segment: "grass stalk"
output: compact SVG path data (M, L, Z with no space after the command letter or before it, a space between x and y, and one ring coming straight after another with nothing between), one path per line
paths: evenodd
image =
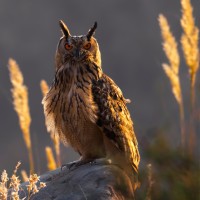
M24 84L23 75L18 65L15 60L9 58L8 67L10 74L10 79L12 84L12 88L11 90L13 98L13 102L14 108L18 116L20 128L21 128L24 140L28 153L30 165L30 174L34 173L34 164L32 148L30 130L31 118L29 109L28 98L28 90L26 86Z
M34 172L34 162L32 148L31 147L29 148L28 149L29 162L30 168L30 174L33 174Z
M182 11L181 24L183 31L182 37L181 38L181 42L185 60L187 65L190 77L190 120L189 129L190 127L189 136L189 148L190 154L193 154L196 145L195 136L196 138L195 127L195 119L194 115L195 109L195 92L196 78L197 72L199 68L199 49L198 45L199 37L199 31L198 27L195 26L195 20L193 16L193 8L191 4L190 0L181 0Z
M27 182L28 180L28 176L25 170L21 170L21 174L23 182Z
M49 147L47 147L45 148L47 161L47 166L50 171L53 170L55 170L57 168L55 160L53 154L52 149Z
M179 105L179 109L180 121L181 137L181 142L182 152L186 151L185 150L186 142L186 136L185 127L185 123L184 108L183 103L182 101Z
M146 196L145 200L151 200L152 199L151 196L153 186L154 182L153 180L152 165L150 164L147 165L148 180L148 187Z
M56 155L56 162L57 166L61 166L61 162L60 149L60 143L59 136L56 134L50 129L49 128L47 125L47 123L45 122L47 130L50 134L51 139L53 143L54 148ZM41 90L43 95L44 98L45 96L49 90L49 87L45 80L42 80L40 83Z
M172 91L177 102L179 107L180 128L181 136L181 148L184 152L186 140L185 127L184 110L182 94L179 73L180 62L180 58L177 46L177 44L176 40L171 31L167 20L163 15L159 15L159 22L161 30L161 32L163 40L163 49L169 62L169 64L163 64L163 68L171 84Z

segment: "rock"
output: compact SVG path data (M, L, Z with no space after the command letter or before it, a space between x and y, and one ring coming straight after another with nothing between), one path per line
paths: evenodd
M65 167L64 169L59 168L53 171L48 172L40 176L40 181L45 182L47 187L41 189L39 192L31 196L30 200L53 200L51 199L58 200L113 200L134 199L134 193L130 178L128 176L121 168L116 165L108 163L103 162L98 162L94 163L88 163L80 166L73 169L69 169ZM22 185L23 190L20 194L20 198L27 196L27 192L26 188L27 182ZM137 181L136 183L134 183L137 187Z

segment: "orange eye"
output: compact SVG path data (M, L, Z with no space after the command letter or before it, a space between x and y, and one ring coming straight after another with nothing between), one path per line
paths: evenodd
M91 47L91 43L88 43L84 45L84 49L89 50Z
M74 47L73 46L67 43L65 45L65 49L70 50Z

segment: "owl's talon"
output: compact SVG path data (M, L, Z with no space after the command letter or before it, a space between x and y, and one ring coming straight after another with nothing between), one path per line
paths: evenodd
M93 163L97 165L99 164L100 165L107 165L112 164L112 160L107 158L97 158L99 159L95 159Z
M63 168L67 167L66 166L64 163L61 167L61 171L63 171Z
M94 165L97 164L96 160L91 161L90 162L89 161L90 165Z
M74 166L75 168L78 163L79 162L81 161L73 161L75 162L66 163L68 164L63 164L61 167L61 171L63 171L63 168L67 168L69 170L73 168Z
M97 164L96 160L86 159L81 159L73 162L71 162L67 164L63 164L61 167L61 172L63 169L64 168L66 167L69 171L70 170L74 169L82 165L89 163L92 165L93 164Z

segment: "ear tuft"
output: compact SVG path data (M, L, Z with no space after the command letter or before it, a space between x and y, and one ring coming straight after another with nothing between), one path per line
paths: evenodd
M97 22L95 22L93 26L88 32L86 36L87 36L88 42L94 34L97 27Z
M70 32L66 24L61 20L60 19L59 24L61 29L63 34L64 34L67 39L70 35Z

